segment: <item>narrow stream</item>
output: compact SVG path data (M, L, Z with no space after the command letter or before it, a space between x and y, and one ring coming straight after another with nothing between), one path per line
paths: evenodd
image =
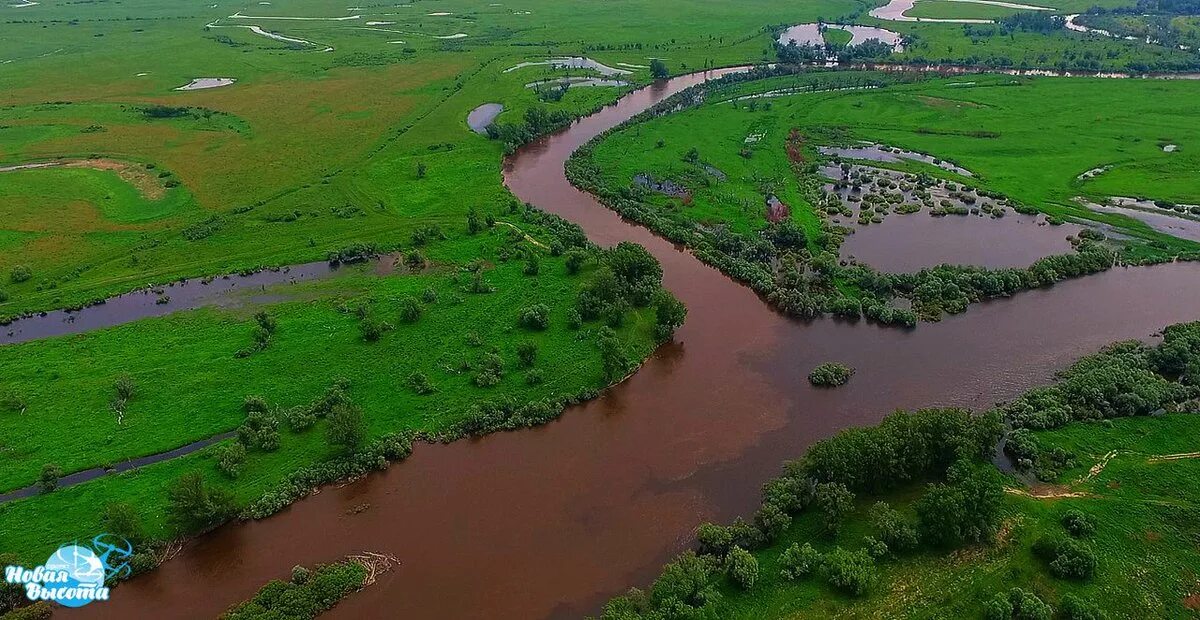
M119 587L107 603L58 612L64 617L213 618L234 602L246 599L270 579L287 578L293 565L333 561L347 554L367 550L394 554L401 564L373 586L341 602L327 617L354 619L381 616L414 619L517 619L574 618L597 612L604 600L632 585L645 585L668 559L691 544L694 527L705 520L726 521L755 507L760 484L812 442L848 426L874 423L895 408L935 405L987 406L1050 378L1055 370L1115 339L1146 338L1167 324L1200 317L1200 266L1184 264L1120 269L972 308L968 313L910 331L826 320L800 324L771 311L751 292L644 229L627 223L567 182L562 163L580 144L676 91L722 73L683 76L642 90L554 135L523 148L506 162L505 181L519 198L578 223L600 245L627 240L645 245L663 263L666 285L690 307L686 325L632 378L544 427L437 446L419 445L408 461L351 484L328 487L268 520L227 526L192 543L157 570ZM859 370L850 384L835 390L814 390L804 378L814 365L831 359L851 364Z

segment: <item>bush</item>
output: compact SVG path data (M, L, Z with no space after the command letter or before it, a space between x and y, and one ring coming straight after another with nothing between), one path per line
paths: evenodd
M810 372L808 378L811 384L822 387L831 387L843 385L848 382L850 378L854 373L854 369L846 365L834 362L827 362L819 365Z
M742 589L747 590L751 589L757 581L759 574L759 565L757 559L746 550L735 546L730 551L726 558L726 572L730 579Z
M277 450L280 445L280 439L278 419L273 415L259 409L253 409L247 415L245 420L236 431L239 442L249 449L256 449L268 452Z
M822 516L823 532L830 537L836 537L841 528L842 520L853 508L854 494L848 490L846 486L840 483L823 483L816 486L815 503Z
M871 588L876 578L875 560L864 550L847 551L837 546L833 551L825 555L821 566L823 575L827 582L832 586L853 596L862 596Z
M526 384L532 386L542 384L545 380L543 371L537 369L532 369L526 373L525 378Z
M1105 615L1101 609L1097 605L1090 603L1079 597L1073 594L1066 594L1061 601L1060 616L1063 620L1104 620Z
M521 366L528 368L535 364L538 351L537 344L531 341L524 341L518 345L517 350L519 359Z
M713 583L714 566L710 560L700 557L689 551L685 553L667 566L651 588L650 599L651 604L660 609L672 609L678 617L689 617L695 611L702 610L719 599L719 595Z
M16 265L11 269L10 276L11 283L22 283L32 279L32 271L28 266L22 265Z
M314 618L335 605L339 600L363 587L367 574L367 568L360 563L348 561L342 563L320 566L311 571L298 566L294 568L292 582L273 581L264 586L253 598L232 608L222 616L222 620L258 620L292 618Z
M1051 573L1058 578L1077 580L1089 580L1094 574L1096 569L1097 561L1095 554L1087 544L1070 538L1062 537L1043 537L1035 543L1033 548L1034 554L1047 564Z
M1062 517L1061 522L1063 526L1071 536L1078 538L1090 537L1094 533L1096 526L1093 518L1089 515L1079 510L1073 509L1066 512Z
M999 594L984 606L986 620L1049 620L1052 616L1052 608L1034 594L1018 588L1014 588L1006 594Z
M821 567L822 555L814 549L808 542L801 546L797 543L793 543L780 557L781 577L787 580L798 580L808 577Z
M138 512L130 504L118 502L112 502L105 505L101 517L101 525L105 533L124 539L136 547L140 546L146 539L145 533Z
M346 454L352 454L360 448L366 437L366 422L361 409L352 403L344 402L334 405L327 415L328 425L326 430L328 443Z
M536 304L525 308L521 311L518 320L519 325L528 329L537 330L546 330L549 326L549 319L550 309L544 304Z
M168 490L167 520L181 534L193 534L218 525L230 517L235 509L232 496L222 488L209 486L199 472L190 472L177 479Z
M598 335L598 341L605 378L610 382L623 377L628 368L630 363L622 349L621 344L615 332L610 327L602 327Z
M435 304L438 299L438 295L435 289L430 287L425 289L422 295L422 300L427 304Z
M587 257L586 251L578 249L571 249L565 253L565 263L568 274L573 275L578 274L581 269L583 264Z
M870 515L872 523L878 533L879 539L894 553L903 553L915 549L919 542L917 530L901 513L891 508L884 502L878 502L871 508Z
M415 323L420 317L423 311L423 308L419 301L414 297L406 295L399 300L399 313L401 320L407 323Z
M218 467L223 474L231 479L236 479L240 474L246 460L247 454L245 446L240 442L233 442L221 450L218 457Z
M425 373L419 372L413 372L409 378L409 385L414 392L420 395L427 395L435 393L437 389L430 381L429 377Z
M54 490L58 487L60 478L64 475L61 467L56 464L45 464L43 467L39 476L38 485L42 493L48 493Z

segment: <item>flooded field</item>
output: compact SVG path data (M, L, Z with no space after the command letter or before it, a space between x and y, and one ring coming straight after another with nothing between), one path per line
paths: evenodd
M646 584L668 558L692 544L695 525L707 520L727 521L757 506L759 484L814 441L849 426L874 423L895 408L940 405L987 407L1044 381L1075 358L1119 338L1148 338L1165 324L1193 319L1200 304L1200 268L1190 264L1118 269L978 306L938 323L905 330L826 320L800 324L771 311L756 295L670 243L620 218L566 181L562 165L578 146L676 91L719 74L715 72L674 78L639 91L558 133L524 147L505 162L505 182L518 198L575 222L599 245L630 241L645 245L663 264L665 284L690 307L687 323L635 375L595 400L567 410L561 419L544 427L444 445L419 445L408 461L355 482L326 488L269 520L230 525L192 543L157 570L121 586L111 602L63 612L62 617L136 617L151 608L162 618L212 617L272 579L287 577L294 565L334 561L349 553L367 550L396 555L401 564L372 587L347 598L324 617L353 619L387 613L403 618L573 618L596 613L603 601L632 584ZM856 380L837 390L816 390L804 379L811 367L834 357L857 368Z
M1183 211L1177 211L1173 206L1158 206L1152 201L1123 197L1114 197L1102 204L1084 201L1085 206L1096 211L1121 214L1141 221L1157 231L1184 239L1200 242L1200 205L1178 205Z
M825 44L822 28L828 28L842 30L850 33L852 37L848 45L857 45L872 39L891 45L897 51L903 51L901 35L895 32L873 26L806 23L789 27L779 38L779 42L784 45L794 42L798 45L821 45Z

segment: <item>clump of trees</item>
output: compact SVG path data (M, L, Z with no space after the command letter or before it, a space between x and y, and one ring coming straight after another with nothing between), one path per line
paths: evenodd
M780 575L789 581L819 575L832 586L854 596L865 595L876 581L878 560L917 550L922 545L950 544L983 539L997 528L1002 487L999 474L989 475L987 460L1003 430L998 413L974 417L968 411L955 409L929 409L911 413L897 412L876 427L849 429L814 445L800 460L786 464L783 475L763 485L763 502L751 523L740 519L729 525L703 524L697 531L699 554L686 554L664 572L655 587L662 581L692 594L688 607L699 614L711 604L720 579L728 579L740 587L751 588L756 580L746 579L747 568L734 575L732 557L745 568L749 564L742 555L771 544L787 530L794 516L809 510L817 511L826 532L836 533L852 509L856 493L879 493L923 479L943 479L928 486L925 497L933 496L914 522L882 503L872 508L872 522L878 532L859 550L836 548L823 555L810 544L790 546L780 558ZM672 617L665 604L674 604L677 599L666 600L635 590L610 602L602 618ZM641 616L620 614L637 609ZM939 532L942 525L950 530L949 536Z
M525 112L521 123L494 123L487 128L489 137L504 143L506 152L511 152L542 135L552 132L569 124L573 118L570 112L563 110L550 110L543 106L531 106Z
M809 373L808 380L813 386L828 387L840 386L846 384L854 373L855 369L844 364L836 362L825 362L817 366Z
M269 618L314 618L332 607L344 597L362 588L367 578L368 569L362 562L346 561L334 564L320 565L311 570L298 566L293 569L291 580L287 582L276 580L267 584L251 599L233 607L221 616L225 620L263 620Z

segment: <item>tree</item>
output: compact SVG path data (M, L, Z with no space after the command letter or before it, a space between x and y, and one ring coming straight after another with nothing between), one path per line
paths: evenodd
M871 520L879 535L879 539L894 553L902 553L915 549L919 542L917 530L901 513L893 509L886 502L876 502L870 512Z
M338 448L345 453L353 453L362 445L366 436L366 422L361 409L352 403L343 402L333 406L328 415L327 439L330 444Z
M837 547L825 556L822 565L823 575L830 585L854 596L861 596L867 592L873 584L876 578L875 561L865 550L849 551Z
M659 80L669 78L670 72L665 62L660 59L656 58L655 59L651 59L650 68L651 73L654 79Z
M119 502L110 502L104 508L101 518L101 523L105 532L126 540L136 548L146 540L144 531L139 514L130 504Z
M1104 620L1105 616L1102 610L1098 606L1083 599L1073 594L1068 593L1063 598L1061 602L1060 614L1063 620Z
M578 249L571 249L565 253L565 263L568 274L574 275L578 274L587 256L585 251Z
M219 453L217 466L222 473L231 479L235 479L239 476L247 458L247 452L243 442L237 441L227 446Z
M711 561L688 551L667 566L651 588L651 601L658 609L675 608L680 610L679 617L686 617L687 610L701 610L720 598L713 582L713 574L714 568Z
M818 485L816 489L815 502L822 515L822 521L825 534L831 538L836 536L840 530L843 517L853 509L854 494L842 483L823 483Z
M1095 531L1096 526L1093 518L1089 515L1077 509L1073 509L1067 511L1063 516L1061 522L1063 526L1071 536L1078 538L1090 537Z
M206 484L201 474L195 471L185 474L176 480L168 490L167 520L180 534L190 534L199 532L218 525L224 521L233 513L234 507L232 496L224 489Z
M1087 580L1093 576L1096 570L1097 560L1093 550L1085 543L1071 538L1061 537L1043 537L1036 542L1033 548L1034 554L1046 562L1052 574L1062 579Z
M423 307L417 299L409 294L400 298L399 303L400 308L399 312L401 320L408 323L415 323L420 317L423 311Z
M550 311L549 307L544 304L534 304L523 309L520 314L518 320L519 325L528 329L541 331L549 328L549 317Z
M10 281L13 283L21 283L30 280L32 277L32 272L30 268L24 265L16 265L11 269L10 276Z
M821 554L814 549L810 543L806 543L802 546L794 542L782 555L780 560L781 576L787 580L798 580L808 577L820 567L822 559Z
M468 230L469 234L473 235L476 234L484 229L484 224L477 210L473 205L469 210L467 216Z
M1005 594L999 594L985 605L985 619L990 620L1049 620L1052 616L1052 608L1031 592L1027 592L1019 588L1014 588Z
M622 376L629 366L629 361L622 349L621 344L615 332L607 326L600 329L598 340L605 379L612 382Z
M669 340L677 329L684 323L687 313L687 309L683 302L679 300L667 290L661 289L655 296L655 305L656 319L655 336L660 341Z
M729 578L743 590L750 590L757 581L759 574L759 565L757 559L746 550L735 546L730 551L726 558L726 571Z
M427 172L427 165L423 162L418 162L416 168L416 177L419 179L425 179Z
M39 476L38 484L42 493L48 493L54 490L58 487L60 478L64 475L61 467L56 464L51 463L44 465Z
M922 536L931 543L944 546L957 545L966 542L982 542L995 534L1000 515L1001 504L1004 494L1001 478L994 467L977 465L966 460L959 460L948 471L948 484L933 484L922 498L917 501L916 506Z

